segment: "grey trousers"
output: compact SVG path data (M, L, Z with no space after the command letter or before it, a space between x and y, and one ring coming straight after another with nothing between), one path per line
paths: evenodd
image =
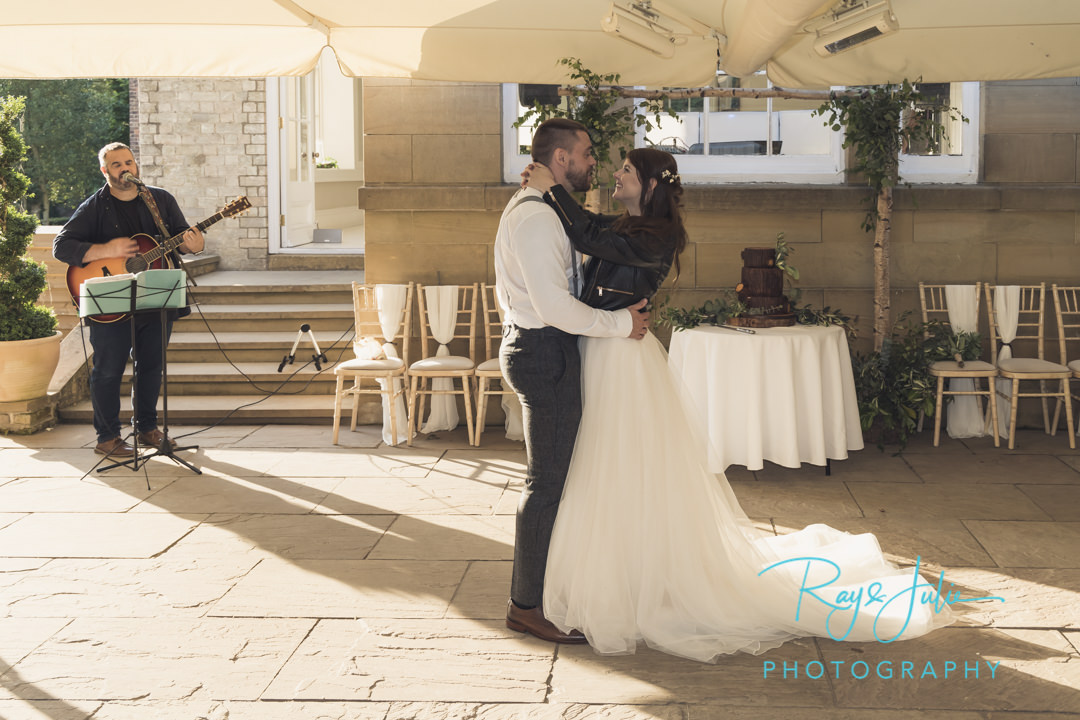
M503 374L521 402L527 455L527 470L524 489L517 512L511 598L519 605L527 607L541 605L549 544L572 454L581 414L580 359L577 337L552 327L525 329L510 326L505 329L500 352L500 364Z

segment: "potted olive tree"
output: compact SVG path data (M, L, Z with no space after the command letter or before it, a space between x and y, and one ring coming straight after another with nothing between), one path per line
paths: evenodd
M59 360L61 333L57 329L57 320L51 308L36 304L47 285L45 266L26 256L37 226L37 219L19 208L29 189L29 180L20 170L26 155L26 147L16 125L24 109L25 98L0 97L0 402L26 400L45 395Z

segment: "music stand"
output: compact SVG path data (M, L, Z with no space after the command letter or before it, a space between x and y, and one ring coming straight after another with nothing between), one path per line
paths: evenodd
M81 304L87 302L87 295L92 295L90 309L98 312L87 312L81 306L81 314L89 315L115 311L104 311L100 309L101 301L120 297L126 291L131 335L131 354L133 366L132 381L132 396L137 397L138 375L135 371L138 360L136 337L136 326L137 316L151 312L159 313L161 329L162 369L162 440L159 446L143 456L139 454L138 431L134 432L133 457L98 468L103 471L127 465L135 472L153 457L165 456L198 474L202 474L201 470L174 453L183 450L198 449L197 445L172 448L168 434L168 411L167 356L168 334L167 314L169 309L183 306L186 286L180 281L184 271L150 270L138 274L127 282L127 287L119 287L98 294L86 293L80 297ZM172 280L159 284L155 281L162 273L180 273L169 276Z

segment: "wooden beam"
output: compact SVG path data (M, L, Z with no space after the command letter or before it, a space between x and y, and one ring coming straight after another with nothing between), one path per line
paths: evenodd
M819 100L823 102L842 96L856 96L861 94L857 91L827 91L774 88L710 88L662 90L648 90L619 86L600 87L601 91L616 90L621 97L650 100L698 98L715 97L752 98L777 98ZM559 96L578 96L581 90L572 86L561 86L558 90Z

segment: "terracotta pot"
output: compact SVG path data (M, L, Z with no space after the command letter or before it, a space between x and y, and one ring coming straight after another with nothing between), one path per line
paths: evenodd
M0 402L21 401L45 396L52 377L58 364L63 333L58 330L52 337L29 340L0 342Z

